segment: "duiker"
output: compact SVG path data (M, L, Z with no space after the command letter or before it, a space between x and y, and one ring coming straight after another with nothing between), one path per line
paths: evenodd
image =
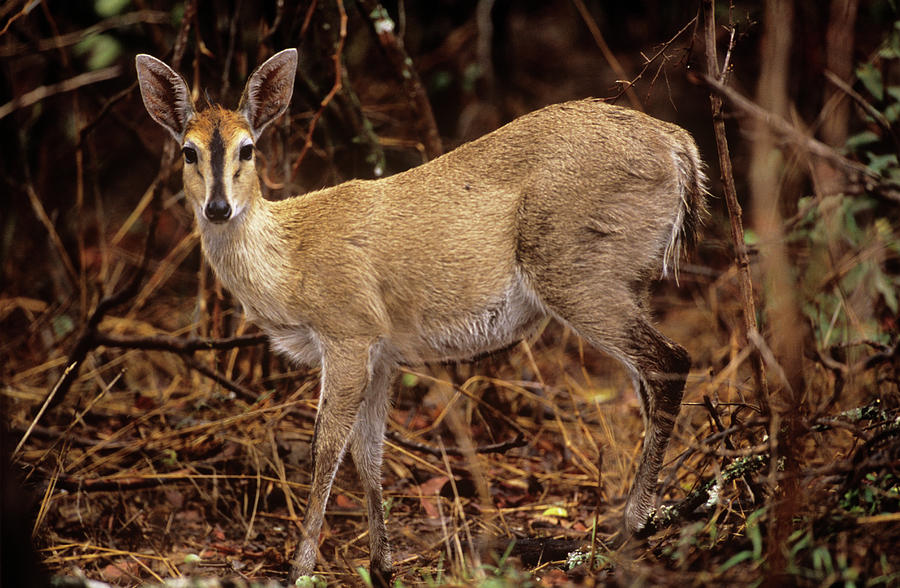
M628 369L642 404L646 433L636 476L625 505L625 528L639 533L654 510L659 470L679 408L690 360L687 351L654 328L648 314L648 287L658 275L674 270L683 248L694 243L705 211L705 180L696 144L685 130L637 112L588 99L545 107L417 168L378 181L356 181L275 202L262 198L253 146L267 126L285 111L291 99L298 51L290 49L277 53L252 73L236 111L214 106L198 112L183 77L155 58L140 54L135 61L143 100L151 117L169 131L182 148L184 191L195 213L205 255L223 284L237 297L248 317L267 333L274 348L297 362L321 364L321 391L312 450L314 472L302 539L293 567L293 577L313 573L326 504L339 463L348 447L364 488L368 511L372 577L385 585L393 573L383 511L381 477L383 436L389 404L389 387L401 365L467 358L516 343L549 314L566 324L595 347L617 358Z

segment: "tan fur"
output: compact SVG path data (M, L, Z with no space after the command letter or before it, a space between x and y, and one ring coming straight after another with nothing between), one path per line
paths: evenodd
M685 351L650 326L646 292L653 278L675 265L682 246L693 242L705 209L702 167L694 141L679 127L593 99L547 106L420 167L378 181L356 181L276 202L263 200L253 163L239 159L241 146L253 141L289 104L297 53L288 49L271 58L252 75L237 112L214 107L198 113L184 99L187 84L164 64L148 56L138 56L138 71L147 110L183 145L197 150L198 162L184 165L185 192L195 210L205 255L225 286L239 299L247 315L270 336L273 346L296 361L322 365L322 390L313 449L314 471L305 532L292 575L311 573L331 483L344 451L350 449L367 493L373 577L385 584L391 576L391 559L381 505L381 454L389 386L399 365L466 358L516 342L549 314L567 323L592 344L618 358L630 372L642 401L648 431L638 472L626 506L626 527L639 532L653 512L658 473L678 408L690 360ZM217 131L226 146L221 181L225 194L214 195L211 143Z

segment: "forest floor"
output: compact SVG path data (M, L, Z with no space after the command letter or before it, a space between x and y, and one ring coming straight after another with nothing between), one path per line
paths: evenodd
M801 417L794 452L800 494L793 498L791 520L770 525L787 472L769 462L771 421L756 412L747 355L724 318L736 312L711 301L733 299L733 276L717 276L691 265L682 275L682 288L662 283L655 297L662 330L690 349L694 362L662 479L661 496L676 505L704 484L720 480L713 495L646 540L624 539L619 532L624 498L636 466L644 424L625 370L556 323L548 323L536 336L509 351L467 364L410 369L396 382L383 471L387 517L399 582L405 585L555 585L752 583L786 573L793 584L886 584L900 582L900 487L895 473L900 455L897 397L883 394L875 404L872 390L897 390L897 357L852 375L836 387L834 374L817 361L807 362L810 402L818 411ZM9 313L29 314L32 334L7 343L21 350L6 368L11 377L4 392L11 437L27 436L14 461L39 505L35 537L44 563L54 575L82 575L120 586L184 576L285 580L305 507L317 387L317 371L291 371L261 345L217 352L180 353L101 347L92 352L63 404L34 419L46 395L63 371L67 355L35 343L60 328L54 311L21 301ZM362 584L369 557L364 501L349 458L337 477L321 542L320 575L336 585ZM191 308L174 299L154 306L152 316L104 319L99 330L112 335L189 337ZM237 393L197 371L198 364L237 383ZM759 459L741 475L727 476L738 460ZM773 568L772 553L784 555L780 570Z

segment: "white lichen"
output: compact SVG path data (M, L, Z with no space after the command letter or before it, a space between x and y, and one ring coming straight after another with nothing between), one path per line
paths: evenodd
M719 501L719 497L721 488L718 481L709 488L708 493L708 498L705 504L706 508L712 508L717 505Z
M392 19L391 19L386 16L382 16L374 21L374 27L376 34L380 35L387 33L392 33L395 29L395 24Z

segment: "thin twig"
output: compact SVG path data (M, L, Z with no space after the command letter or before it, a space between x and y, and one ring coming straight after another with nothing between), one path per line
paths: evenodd
M480 454L499 453L504 453L511 449L525 446L529 444L521 432L512 440L481 446L474 447L474 452ZM435 456L440 457L442 453L441 449L432 447L428 445L412 441L398 434L388 430L384 435L393 442L408 449ZM444 449L444 454L456 456L466 456L465 452L458 448L449 447Z
M4 47L0 47L0 57L6 58L26 54L48 51L75 44L90 36L96 35L117 28L122 28L139 24L162 24L170 22L171 16L169 12L156 10L139 10L132 12L114 16L106 19L84 29L36 41L35 45L23 44L14 44Z
M258 41L260 45L264 43L278 28L282 20L284 9L285 0L276 0L276 14L271 25L265 25L265 30Z
M56 487L72 492L83 492L132 491L182 483L194 483L188 474L183 477L176 477L170 474L164 477L141 477L119 478L84 479L71 476L60 476L56 482Z
M769 461L768 455L759 454L735 458L721 473L721 476L715 476L704 481L698 487L682 500L673 505L662 507L655 512L640 533L641 536L648 536L662 529L681 521L696 511L701 505L716 500L719 491L725 484L742 476L748 476L764 467Z
M337 7L340 15L339 36L336 48L332 58L334 71L334 81L331 89L322 100L319 107L310 121L303 146L292 167L291 176L295 177L301 163L313 142L313 136L317 123L324 113L325 109L342 87L343 71L342 56L347 34L347 24L348 18L342 0L337 0ZM314 7L311 5L309 15Z
M9 19L6 24L0 32L0 36L3 36L14 22L20 18L27 15L36 7L41 3L41 0L26 0L23 8Z
M121 68L118 64L106 68L81 74L57 83L39 87L0 106L0 120L17 110L31 106L51 96L76 90L82 87L114 78L121 74Z
M314 13L317 6L317 0L311 0L307 8L303 22L301 26L300 35L301 40L305 36L312 19Z
M825 69L824 74L826 79L846 94L852 99L887 132L891 135L893 141L896 146L900 144L891 124L885 116L843 80L831 71Z
M170 66L178 72L187 44L188 36L192 23L196 16L197 10L197 0L185 0L184 7L183 18L174 44L173 53Z
M894 363L900 363L900 341L898 341L886 351L878 352L855 364L850 371L861 371L871 369L885 363L893 362Z
M230 77L231 63L233 59L239 18L242 4L242 0L236 0L229 25L228 42L226 53L222 68L222 87L221 91L223 95L227 94L230 87Z
M782 117L766 110L734 89L709 76L700 74L701 79L719 94L727 98L729 102L743 112L763 122L784 139L796 146L813 155L829 161L839 167L876 180L880 180L880 175L862 164L851 160L843 156L834 148L808 136Z
M750 263L744 236L741 205L738 201L724 122L722 98L716 93L710 93L711 109L726 203L728 209L743 312L744 326L744 337L749 339L749 333L757 331L756 312L750 268ZM709 74L705 79L724 79L728 71L719 71L716 46L715 23L715 6L713 0L703 0L703 6L705 21L707 68ZM757 399L760 409L764 414L768 413L768 386L764 366L759 353L754 352L751 356Z
M612 100L618 99L621 94L634 86L642 78L649 68L658 58L664 54L675 41L691 27L695 25L697 21L696 15L668 40L649 58L644 56L645 60L644 66L638 74L625 85L622 92L612 98ZM665 63L663 62L660 67Z
M710 398L707 394L703 394L703 404L713 421L718 431L720 432L726 430L717 411ZM723 438L723 442L728 450L734 450L734 446L729 436L725 435Z
M268 340L266 336L261 334L239 336L224 338L188 338L160 335L145 337L134 337L120 336L98 333L94 339L95 345L128 349L152 350L186 354L190 354L197 351L230 349L265 344Z
M133 298L138 292L147 268L148 262L155 238L155 233L159 214L154 214L150 224L140 265L130 281L118 291L101 299L94 310L88 318L70 354L67 363L71 368L66 370L45 400L49 404L48 408L53 408L61 403L78 374L78 368L83 362L89 352L95 348L95 339L97 335L97 328L107 313L117 306Z
M593 523L591 528L590 549L588 564L589 569L593 570L596 562L594 555L597 547L598 539L597 535L599 518L599 514L600 508L603 503L603 482L602 477L604 452L602 447L598 450L597 464L597 485L595 491L596 504L594 508L594 512Z
M589 30L596 44L601 51L605 59L618 77L618 82L622 84L624 93L628 96L630 102L633 108L638 110L643 111L643 106L633 88L634 80L628 82L628 76L621 64L609 47L605 40L599 27L582 0L572 0L572 1Z
M78 274L66 248L55 226L46 211L40 198L36 192L32 183L30 169L27 163L24 168L26 179L25 189L35 215L47 231L49 237L62 263L66 274L71 282L73 287L77 287L79 281Z
M127 97L137 88L137 79L133 83L123 90L116 94L106 101L94 117L83 125L79 131L78 138L78 142L76 146L80 146L86 138L111 110L111 108Z
M235 382L224 375L209 367L203 364L193 357L181 355L181 358L189 367L212 380L226 389L236 394L249 403L254 404L259 400L261 394Z
M749 340L758 350L762 358L768 366L769 370L773 371L782 381L786 391L792 396L794 393L790 380L782 365L777 357L762 335L758 331L754 329L748 335Z
M63 440L70 446L93 447L97 445L98 441L96 437L91 437L71 432L71 426L65 429L60 430L55 428L32 423L27 429L11 425L9 430L16 433L20 432L24 435L30 430L29 436L32 437L52 440L54 445ZM133 443L129 441L113 441L115 442L104 441L104 447L112 449L123 449L131 447ZM37 464L30 464L36 467Z
M40 419L46 410L50 406L63 383L71 372L76 371L78 367L78 362L70 362L64 371L63 376L45 398L40 408L28 428L20 439L12 453L12 457L15 457L31 434Z

